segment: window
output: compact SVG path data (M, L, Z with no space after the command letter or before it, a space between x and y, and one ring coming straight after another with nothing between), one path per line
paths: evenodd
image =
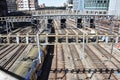
M100 1L97 1L97 3L100 3Z
M105 14L106 14L106 12L102 13Z
M106 3L106 0L103 2Z
M99 13L100 14L102 14L101 10Z
M88 11L85 12L88 13Z
M98 0L97 3L102 3L103 1L102 0Z

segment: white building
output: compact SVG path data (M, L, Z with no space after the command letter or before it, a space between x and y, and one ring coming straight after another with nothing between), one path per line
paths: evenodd
M109 5L108 13L111 14L115 15L116 16L120 19L120 0L110 0Z
M97 14L95 13L100 14L109 14L114 15L118 17L120 20L120 0L73 0L73 10L77 11L81 11L81 10L87 13L93 14L91 13L95 14L93 13Z
M84 0L73 0L73 10L79 11L83 11L84 9Z

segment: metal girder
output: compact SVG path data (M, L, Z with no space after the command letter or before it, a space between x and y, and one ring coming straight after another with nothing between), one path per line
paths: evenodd
M43 15L39 15L27 16L16 16L4 17L0 17L0 21L4 21L13 22L31 22L31 20L36 19L36 20L47 19L62 19L75 18L105 18L109 16L109 17L113 18L115 16L113 15L104 15L106 14L102 15L104 14L94 15L93 14L89 15L85 14L87 15L84 15L80 14L82 15L76 14L41 14Z
M120 69L112 69L114 68L110 69L106 68L107 69L102 68L96 69L91 69L93 68L89 69L84 68L82 69L51 69L50 72L57 73L63 73L63 71L65 76L67 73L71 73L80 74L90 73L92 75L89 77L84 78L87 79L92 79L93 75L96 74L109 74L109 77L105 79L109 79L107 80L111 79L111 75L114 74L118 73L119 74L120 73Z
M15 22L31 22L32 17L30 16L11 16L9 17L0 17L0 21Z
M83 42L83 34L40 34L38 35L40 39L39 43L40 41L40 45L47 45L62 44L82 44ZM35 34L31 35L27 34L23 35L18 34L20 35L15 34L17 35L0 35L0 45L4 45L15 44L17 45L18 44L24 45L29 44L37 44L37 35ZM104 43L107 41L105 40L99 39L99 37L110 37L108 38L114 39L114 37L120 37L120 34L115 34L117 35L113 34L91 34L93 35L89 34L85 34L84 37L85 42L86 44L93 43L91 44L96 43ZM56 39L53 41L49 41L49 38L51 38L53 37ZM109 40L109 43L112 43L112 39L110 42Z
M113 15L104 15L106 14L102 15L104 14L98 15L92 15L94 14L89 15L85 14L87 15L81 14L43 14L41 15L33 15L33 17L35 17L39 19L45 19L43 18L47 19L45 18L50 19L62 19L75 18L76 19L77 18L98 18L103 17L101 18L107 17L108 17L108 16L112 18L113 17L115 16ZM96 17L96 16L97 16L98 17Z
M54 73L58 72L59 73L63 72L72 73L79 73L77 74L82 73L80 74L89 73L93 73L91 72L96 73L103 74L101 73L108 74L112 71L112 73L120 73L120 69L116 69L110 68L112 69L104 68L97 68L99 69L95 68L97 69L89 68L91 69L83 68L80 68L76 69L51 69L50 71Z

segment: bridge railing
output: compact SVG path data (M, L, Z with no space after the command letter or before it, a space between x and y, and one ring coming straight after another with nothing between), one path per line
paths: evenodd
M106 44L110 43L110 44L114 42L111 40L113 39L115 40L114 44L115 43L119 43L117 42L116 41L118 41L119 41L117 37L120 37L120 34L115 34L117 35L113 34L85 34L83 37L83 34L38 34L38 35L40 39L39 41L40 45L44 45L48 44L46 45L62 44L82 44L83 42L83 38L84 36L85 43L88 44L104 43L108 43ZM37 39L36 41L37 37L37 34L13 34L15 35L11 34L13 35L7 34L9 35L0 35L0 45L5 45L14 44L18 45L17 44L27 45L25 44L37 44ZM53 38L54 36L55 40L51 41L49 41L49 38ZM108 40L108 36L110 39L110 40ZM98 37L102 37L101 39Z
M106 11L80 11L66 10L36 10L38 11L33 10L35 11L27 11L25 12L33 15L47 14L108 14L108 12Z

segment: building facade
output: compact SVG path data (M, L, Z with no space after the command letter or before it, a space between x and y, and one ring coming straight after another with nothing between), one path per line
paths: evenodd
M73 10L76 11L82 11L86 13L90 14L94 13L92 14L111 14L117 16L120 20L120 0L73 0Z
M84 8L84 0L73 0L73 10L80 11L82 10L83 12Z
M6 0L0 0L0 18L2 16L6 16L7 14L7 4Z
M108 12L110 14L112 14L116 16L120 19L120 0L110 0Z
M36 10L38 7L38 0L17 0L17 10L21 11L22 10Z
M73 4L73 0L68 0L68 4Z
M45 8L45 4L43 3L44 4L40 4L39 7L41 8Z
M108 10L109 6L109 0L84 0L84 8L87 10Z
M73 10L78 11L83 11L89 13L98 13L102 14L103 13L107 13L104 11L108 11L109 7L109 0L73 0Z
M14 12L18 9L17 8L16 0L6 0L8 9L8 13L13 12Z

